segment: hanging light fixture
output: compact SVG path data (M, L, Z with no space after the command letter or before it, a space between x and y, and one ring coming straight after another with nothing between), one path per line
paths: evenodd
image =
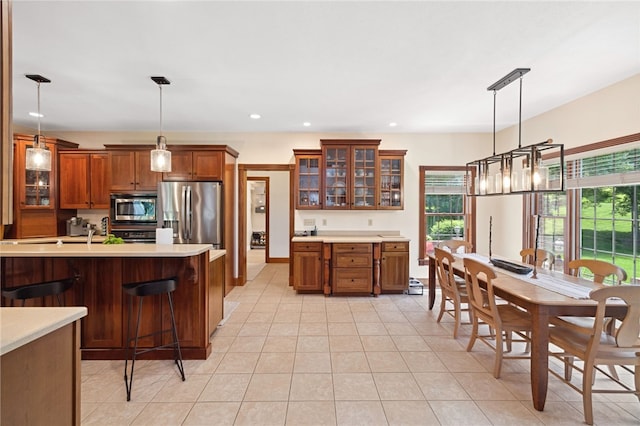
M467 194L473 196L564 191L564 144L554 144L552 139L524 147L521 146L522 83L522 77L529 72L530 68L517 68L486 89L494 92L493 123L493 154L488 157L467 163ZM495 149L496 141L496 92L516 80L520 81L518 133L518 148L497 155ZM553 165L553 171L543 162L543 158L558 158L560 163Z
M41 135L41 119L42 115L40 111L40 83L50 83L50 80L40 75L29 74L25 76L31 80L35 81L37 84L37 114L38 122L37 133L34 137L33 147L26 149L26 162L25 167L27 170L46 171L51 171L51 152L46 148L44 140Z
M157 138L156 143L156 148L151 151L151 170L158 172L171 172L171 152L166 147L166 137L163 136L162 131L162 85L170 85L170 81L164 77L150 77L156 84L157 82L160 92L160 134Z

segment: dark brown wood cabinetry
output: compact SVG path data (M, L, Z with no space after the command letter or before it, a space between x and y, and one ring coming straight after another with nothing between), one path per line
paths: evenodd
M323 258L322 253L322 242L297 242L293 244L293 252L292 256L293 262L293 273L294 279L293 286L296 291L321 291L323 282L322 277Z
M108 209L110 201L109 195L110 181L109 155L104 151L64 151L59 153L60 174L60 207L64 209Z
M359 210L388 209L403 209L403 192L404 156L407 150L377 150L381 140L321 140L321 150L294 150L296 164L295 185L296 209Z
M114 145L104 145L109 152L111 171L111 182L110 189L112 192L125 191L156 191L158 182L163 178L161 173L151 171L150 158L150 148L140 149L132 149L126 146Z
M381 270L380 285L383 293L389 293L394 292L399 293L403 292L408 288L409 278L409 242L383 242L381 250Z
M172 171L163 174L163 180L168 181L219 181L223 180L224 170L224 152L218 151L207 151L204 146L202 149L191 151L172 150Z
M33 146L33 135L14 134L14 222L7 232L7 237L16 238L47 237L61 235L66 233L66 220L73 216L75 212L61 209L58 198L58 165L57 158L59 149L77 148L77 144L58 139L48 138L43 138L47 149L51 150L52 166L51 171L40 171L26 170L26 149Z

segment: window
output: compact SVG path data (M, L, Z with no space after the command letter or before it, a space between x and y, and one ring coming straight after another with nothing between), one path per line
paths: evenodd
M432 250L436 243L443 240L456 239L469 241L475 245L474 221L475 201L472 197L467 197L465 193L466 189L465 182L465 167L439 167L421 166L420 171L421 204L420 219L420 259L425 258L427 252Z
M567 194L557 193L538 194L526 211L533 215L537 211L541 215L540 238L540 247L556 253L556 270L560 269L558 264L558 260L577 258L598 259L613 263L623 268L627 272L628 278L627 282L640 283L640 267L638 263L638 241L640 237L640 148L617 147L618 151L596 154L594 150L613 146L609 140L580 149L581 158L568 159L567 164ZM632 135L621 139L625 143L637 141L639 135ZM524 240L533 243L532 232ZM565 242L571 242L570 246L565 247Z

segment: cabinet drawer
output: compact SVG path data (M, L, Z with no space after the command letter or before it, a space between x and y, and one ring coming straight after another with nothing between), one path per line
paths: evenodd
M298 251L302 251L307 252L311 251L316 252L314 251L320 252L322 249L322 243L320 242L297 242L293 243L293 250L294 252Z
M334 243L333 246L333 254L348 253L372 253L372 244L368 243Z
M382 251L385 252L391 251L404 252L408 252L409 250L409 243L407 242L383 242L382 245Z
M343 268L347 267L362 268L366 267L371 268L372 266L372 256L368 254L354 254L349 253L345 254L340 254L333 258L333 267Z
M372 292L372 270L369 268L344 268L342 269L334 269L332 287L333 293L350 292Z

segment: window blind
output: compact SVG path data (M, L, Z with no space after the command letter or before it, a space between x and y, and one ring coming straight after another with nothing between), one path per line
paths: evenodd
M568 189L588 187L631 185L640 183L640 148L634 148L628 150L603 154L599 155L571 160L567 161L567 177L566 186Z
M430 171L425 174L425 192L429 194L464 194L466 191L466 174L463 172L456 172L448 171L444 172Z

